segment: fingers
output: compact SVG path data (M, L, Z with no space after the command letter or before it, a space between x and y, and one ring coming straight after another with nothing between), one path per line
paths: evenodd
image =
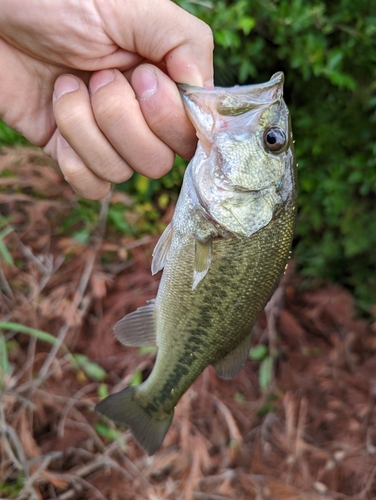
M193 155L197 141L194 130L185 113L181 98L174 82L161 70L150 64L143 64L136 69L131 76L132 87L120 71L105 70L93 74L89 84L90 94L84 82L72 75L62 75L56 80L54 98L54 113L59 133L45 148L46 152L55 156L67 180L80 195L93 199L103 198L109 188L109 183L123 182L131 177L134 170L153 178L158 178L168 172L174 163L174 151L188 160Z
M92 112L88 90L83 81L71 75L62 75L56 80L53 103L55 120L60 133L81 159L83 163L102 179L111 182L122 182L130 178L133 172L124 160L116 151L99 128Z
M95 175L82 161L79 157L60 134L57 128L47 143L42 150L49 156L58 162L65 179L78 194L89 199L95 200L103 198L110 190L111 184Z
M91 103L96 122L102 131L116 150L134 170L149 177L157 178L163 175L171 169L174 159L174 153L168 145L156 135L146 122L135 94L131 86L125 78L119 71L115 71L113 80L109 81L110 72L106 70L93 74L89 84L91 95ZM157 92L158 83L155 78L155 85L149 92Z
M78 194L86 198L95 200L103 198L109 191L111 186L111 183L104 180L99 177L83 163L81 159L70 146L64 138L58 132L57 134L56 141L57 161L66 181L67 181Z
M211 30L208 25L179 7L169 0L118 0L115 3L116 19L108 15L107 3L99 3L98 8L103 9L100 14L104 24L106 33L121 47L141 55L153 63L165 62L169 76L176 82L213 88L213 38ZM124 29L125 25L129 29Z

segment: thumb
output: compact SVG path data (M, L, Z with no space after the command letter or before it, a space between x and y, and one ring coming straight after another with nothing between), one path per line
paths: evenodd
M102 19L107 22L106 31L117 44L121 48L138 54L154 63L165 63L168 74L175 82L212 88L213 84L213 37L210 27L169 0L115 0L115 7L116 17L109 19L108 10L102 14Z

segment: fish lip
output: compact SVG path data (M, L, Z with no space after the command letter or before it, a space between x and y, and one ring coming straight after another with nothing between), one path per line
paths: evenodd
M262 83L257 83L244 86L235 85L229 88L217 86L211 89L180 83L177 84L178 89L185 106L188 115L193 121L196 128L195 121L200 122L197 112L196 107L200 108L201 112L204 105L205 110L203 115L210 115L214 121L216 113L220 116L238 116L257 108L270 106L282 99L283 93L284 75L281 71L273 75L270 80Z
M214 89L207 89L203 87L196 86L192 86L184 83L177 83L177 86L181 94L188 95L197 92L204 92L208 94L218 92L218 90L223 89L227 92L241 94L239 95L246 94L251 90L262 90L274 87L278 84L284 84L285 79L283 71L279 71L274 73L271 78L267 81L262 83L258 83L242 86L236 85L230 88L215 86Z

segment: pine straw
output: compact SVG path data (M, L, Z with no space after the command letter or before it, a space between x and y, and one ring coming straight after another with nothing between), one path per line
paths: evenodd
M150 276L151 252L156 239L148 237L138 240L105 238L104 225L109 198L103 203L101 218L88 246L60 235L58 229L76 202L76 198L55 167L38 150L16 149L5 152L0 159L0 171L7 171L7 177L0 177L0 208L3 215L8 215L14 230L4 240L17 265L0 264L1 295L0 312L2 320L16 322L53 333L59 340L59 345L52 346L29 335L6 332L6 339L16 339L21 348L8 350L12 371L5 376L0 411L0 483L13 484L20 475L24 480L18 499L95 499L268 500L371 499L376 497L376 327L354 317L354 302L349 293L333 285L314 291L302 291L298 276L288 274L255 327L254 342L268 344L272 353L277 351L273 382L266 392L259 391L258 363L248 361L243 371L235 380L226 382L217 378L212 368L208 368L185 394L177 406L174 420L160 451L150 458L136 445L127 430L113 442L97 433L95 426L98 422L116 428L94 413L99 383L89 379L72 361L71 353L83 353L107 370L106 382L112 391L126 387L137 369L146 377L152 368L155 356L119 345L111 333L112 326L118 319L156 294L158 282ZM100 264L110 250L115 258L110 263Z

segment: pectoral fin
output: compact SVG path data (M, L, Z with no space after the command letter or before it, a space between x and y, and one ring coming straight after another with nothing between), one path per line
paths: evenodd
M211 238L207 243L203 243L197 239L195 241L195 263L193 281L192 289L193 291L205 276L209 270L212 259L212 242Z
M227 356L217 363L213 365L216 371L218 376L224 379L231 379L237 376L242 369L247 359L251 344L251 334L250 334L231 352Z
M159 239L155 248L153 252L153 259L151 268L152 276L158 272L163 269L167 260L171 245L172 239L172 227L170 222L166 228Z
M128 346L147 347L156 346L155 317L155 303L153 299L148 305L140 307L135 311L125 316L124 318L117 322L114 328L114 334L120 342Z

